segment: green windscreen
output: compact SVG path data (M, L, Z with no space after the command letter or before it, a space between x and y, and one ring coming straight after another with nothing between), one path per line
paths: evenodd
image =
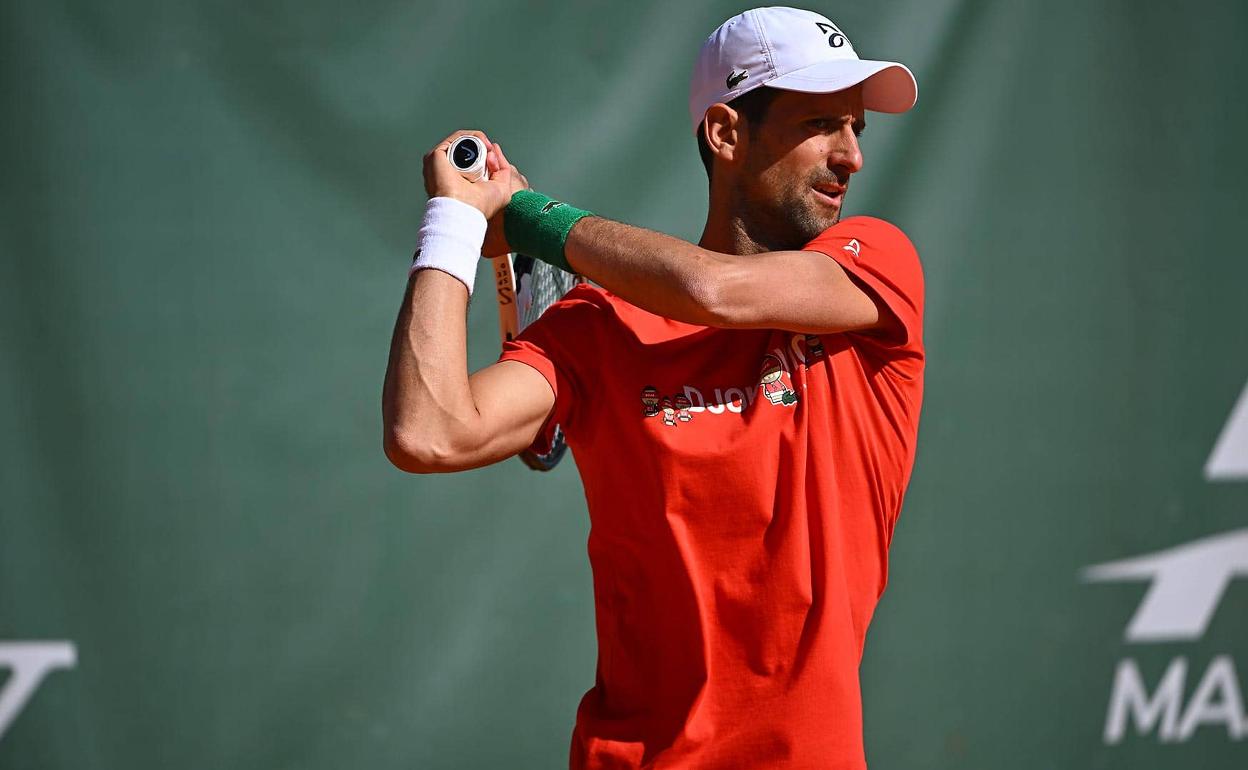
M573 461L541 475L514 461L446 477L404 475L384 458L379 400L389 343L423 209L422 155L457 128L485 129L537 189L618 220L696 241L706 218L706 181L687 122L687 80L701 40L744 6L721 2L545 3L469 2L7 2L0 10L0 769L17 770L260 768L553 768L565 766L577 702L594 681L595 645L585 503ZM918 246L927 280L927 384L915 471L891 549L889 583L868 635L862 673L867 758L872 769L1242 770L1248 763L1248 258L1237 234L1248 210L1247 6L1231 3L896 1L809 6L837 21L862 56L906 62L919 79L919 104L907 115L871 115L846 209L896 222ZM479 290L468 315L470 367L491 364L499 353L494 298Z

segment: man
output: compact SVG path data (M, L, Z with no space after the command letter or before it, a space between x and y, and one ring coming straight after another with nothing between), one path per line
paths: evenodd
M748 11L723 23L702 46L691 86L690 113L709 176L710 210L699 245L590 215L536 193L488 138L490 179L470 184L444 158L449 138L425 156L428 207L419 252L396 328L383 399L387 454L398 467L415 472L455 471L499 461L543 440L543 426L561 424L581 472L592 526L588 547L593 572L599 649L597 682L580 703L570 751L572 768L864 768L858 668L867 626L886 581L887 551L912 467L923 382L923 282L916 252L898 228L868 216L838 220L850 178L864 166L858 139L867 109L902 113L914 104L917 89L909 70L895 63L861 61L835 24L807 10L770 8ZM468 377L464 319L478 250L490 257L514 248L571 268L604 288L581 284L505 348L499 362ZM670 420L669 407L688 402L688 420Z

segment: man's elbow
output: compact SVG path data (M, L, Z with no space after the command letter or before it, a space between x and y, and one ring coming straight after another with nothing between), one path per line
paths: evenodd
M385 431L383 446L386 457L397 468L408 473L419 474L444 473L460 470L465 467L461 453L452 448L450 444L427 432L405 430L390 428Z
M687 294L692 302L692 323L718 328L745 328L751 324L750 306L743 301L743 294L737 287L742 281L739 268L734 264L708 260L694 275L687 287Z

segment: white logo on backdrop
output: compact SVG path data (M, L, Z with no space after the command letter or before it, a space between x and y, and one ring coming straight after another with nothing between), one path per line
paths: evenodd
M1083 575L1088 582L1125 581L1151 581L1150 587L1126 630L1126 641L1133 643L1194 640L1203 636L1232 577L1248 577L1248 528L1206 538L1155 553L1085 568Z
M1126 581L1150 581L1149 588L1127 627L1124 637L1128 643L1147 643L1193 641L1203 637L1232 579L1248 576L1248 528L1209 537L1153 553L1084 568L1082 577L1089 582ZM1248 720L1233 657L1218 654L1205 670L1185 707L1184 698L1189 665L1185 656L1172 659L1151 696L1134 658L1120 659L1115 673L1103 737L1106 744L1120 744L1132 722L1139 736L1155 732L1161 743L1187 742L1200 726L1222 726L1232 742L1248 738ZM1209 481L1248 480L1248 388L1244 388L1203 469Z
M1209 481L1232 480L1248 480L1248 385L1246 385L1213 449L1205 467L1205 476Z
M1116 671L1103 738L1106 744L1112 745L1121 742L1126 734L1129 721L1134 721L1138 734L1146 735L1156 729L1159 740L1164 743L1184 742L1192 737L1199 725L1222 726L1231 740L1243 740L1248 733L1248 715L1244 714L1242 697L1233 661L1229 655L1218 655L1210 664L1202 676L1185 708L1183 702L1188 665L1186 657L1172 659L1151 698L1134 659L1121 660Z
M9 668L11 672L5 685L0 691L0 740L47 675L56 670L73 668L78 660L75 645L67 641L44 641L40 642L0 642L0 669Z

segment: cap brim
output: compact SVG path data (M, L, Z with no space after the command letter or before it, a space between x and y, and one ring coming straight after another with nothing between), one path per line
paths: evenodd
M917 83L911 71L901 63L851 59L845 60L825 61L799 69L765 83L767 87L807 93L830 93L863 84L863 107L868 110L887 113L903 113L912 108L917 100Z

